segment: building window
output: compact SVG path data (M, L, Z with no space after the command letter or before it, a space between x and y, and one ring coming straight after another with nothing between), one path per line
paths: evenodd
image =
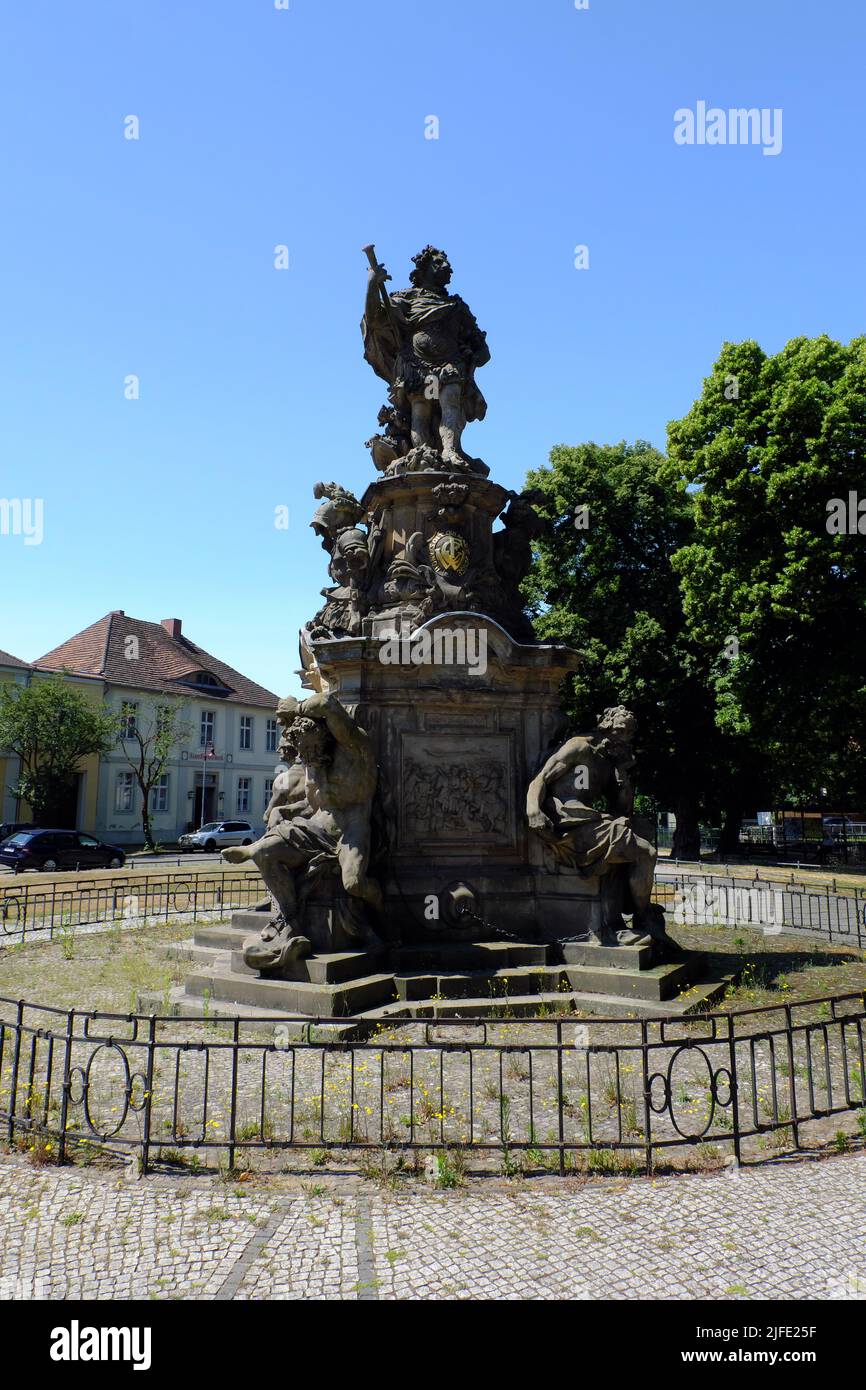
M238 779L237 792L237 806L236 808L238 813L249 813L250 801L251 779L248 777L241 777Z
M271 778L265 778L264 785L264 796L263 809L266 810L273 794L274 778L270 777Z
M137 726L136 723L137 707L137 703L128 701L124 701L121 706L120 735L121 739L127 739L136 737Z
M200 747L205 748L213 744L214 738L214 730L215 716L212 711L204 711L201 713L200 726Z
M169 774L163 774L154 785L152 796L152 809L154 813L163 813L168 811L169 807Z
M276 719L268 719L266 725L266 751L274 753L277 751L277 743L278 727Z
M119 772L117 776L115 798L115 812L129 812L133 810L134 774L129 770L128 772Z
M251 716L240 716L240 735L239 746L241 750L252 750L252 726L253 722Z

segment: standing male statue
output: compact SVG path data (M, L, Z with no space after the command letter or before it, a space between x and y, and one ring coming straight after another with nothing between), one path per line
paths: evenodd
M244 943L245 962L256 969L277 969L310 952L311 944L302 931L303 906L315 879L328 867L337 868L347 899L342 925L368 949L380 944L377 934L366 924L364 907L381 912L382 899L379 885L369 875L371 809L377 781L377 767L370 738L332 694L317 693L300 702L291 697L280 701L276 715L282 730L280 753L291 765L275 779L273 794L265 814L266 832L255 844L225 849L221 857L233 864L254 861L277 905L278 915L267 923L260 936Z
M659 941L666 941L663 911L650 900L657 854L653 845L635 831L632 820L635 793L630 774L635 762L632 745L636 722L633 714L621 706L606 708L593 733L568 739L548 760L528 788L526 810L530 828L541 836L559 861L582 872L602 875L602 923L599 938L603 945L630 945L649 936ZM627 895L617 893L616 875L610 873L621 865L627 881ZM621 915L623 895L626 899L625 911L633 910L633 930L625 930ZM608 811L596 810L595 801L605 800Z
M466 422L484 418L487 405L474 379L475 370L491 359L485 336L465 302L447 289L453 271L445 253L429 245L413 258L412 287L389 296L384 285L390 277L383 266L376 262L373 247L366 248L371 261L362 329L366 359L378 375L390 384L389 395L395 408L410 416L411 443L416 449L425 446L441 454L443 464L461 469L479 465L465 454L460 441Z

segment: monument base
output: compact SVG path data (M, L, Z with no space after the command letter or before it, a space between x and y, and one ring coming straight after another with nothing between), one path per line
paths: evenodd
M708 978L706 957L689 952L674 960L659 961L652 943L610 948L590 942L464 939L417 941L377 952L360 949L316 954L292 962L279 978L262 976L243 963L243 943L262 920L261 912L235 911L230 925L198 928L193 939L173 949L192 965L184 986L171 992L170 1007L177 1014L256 1018L285 1014L288 1019L343 1018L377 1024L391 1019L549 1015L553 1011L573 1011L589 1016L680 1016L700 1010L721 996L731 977ZM153 1007L153 1001L143 1000L142 1007Z

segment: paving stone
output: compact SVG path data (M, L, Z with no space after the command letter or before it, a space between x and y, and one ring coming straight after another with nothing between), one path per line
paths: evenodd
M18 1157L0 1158L0 1299L78 1298L333 1299L695 1299L863 1299L866 1295L866 1154L777 1164L729 1173L594 1181L535 1189L528 1185L443 1192L419 1186L392 1193L349 1181L325 1191L280 1187L278 1178L263 1181L239 1197L214 1176L146 1179L131 1186L102 1170L36 1170Z

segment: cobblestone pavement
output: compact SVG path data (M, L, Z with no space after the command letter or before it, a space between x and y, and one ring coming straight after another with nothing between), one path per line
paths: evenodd
M114 1171L36 1168L15 1157L0 1158L0 1298L394 1299L798 1298L866 1298L866 1154L811 1162L805 1160L730 1173L645 1179L475 1184L446 1193L415 1183L395 1193L349 1178L300 1183L296 1178L270 1177L241 1184L206 1176L127 1178Z

